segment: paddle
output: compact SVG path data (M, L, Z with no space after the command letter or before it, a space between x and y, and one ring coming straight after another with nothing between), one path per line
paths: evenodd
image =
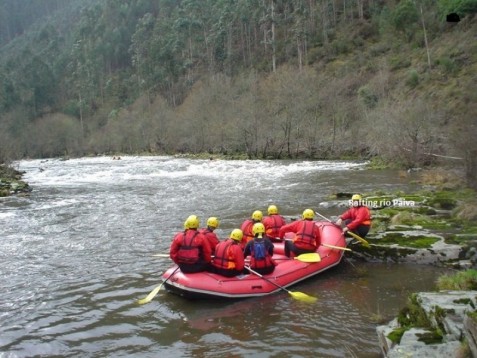
M155 297L162 287L162 285L166 283L175 273L179 268L180 267L177 267L168 278L164 281L152 291L144 298L137 301L137 303L142 305L143 304L148 303Z
M353 251L350 248L337 246L328 244L324 244L322 243L321 245L326 247L340 250L347 251Z
M298 257L294 257L294 259L302 262L311 263L316 263L321 261L321 256L317 253L307 253L299 255ZM155 254L152 256L157 257L166 258L170 258L169 254Z
M369 247L369 243L365 239L354 233L348 230L347 233L357 240L361 242L362 243L364 247ZM337 226L339 226L338 225L326 217L315 211L315 215L316 214L324 219L329 222Z
M245 266L246 269L261 278L270 283L283 290L287 292L295 299L305 302L309 303L313 303L316 302L317 298L306 294L301 292L296 292L290 291L284 287L279 285L272 281L264 277L264 276L247 266Z
M299 261L309 263L313 263L320 262L321 260L321 258L319 254L317 253L306 253L298 256L294 257L294 259Z

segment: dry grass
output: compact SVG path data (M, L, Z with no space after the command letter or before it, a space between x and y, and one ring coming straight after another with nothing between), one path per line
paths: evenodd
M464 174L459 171L441 168L433 168L422 171L419 178L419 183L426 185L431 185L436 186L442 189L455 189L460 188L465 186Z
M477 221L477 201L472 201L463 203L456 208L454 212L455 217L462 220L469 221Z

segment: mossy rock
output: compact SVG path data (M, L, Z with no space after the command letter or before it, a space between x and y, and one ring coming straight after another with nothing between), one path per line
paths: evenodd
M423 342L427 345L434 344L438 344L443 342L443 336L439 331L435 330L432 330L425 333L420 333L415 335L418 337L418 341Z
M408 233L398 232L387 232L378 240L379 244L386 245L397 245L402 247L406 247L419 249L432 248L433 244L442 239L436 236L418 235L409 235Z
M477 247L477 234L473 235L474 234L453 234L444 238L444 242L447 244L451 244L458 245L463 246L461 245L473 246L474 243Z
M376 245L370 240L368 241L371 243L370 247L366 247L366 248L361 245L357 245L353 249L354 252L358 254L357 256L363 255L364 257L377 259L380 261L385 261L400 262L405 256L416 254L417 249L407 247L387 246L383 245L379 245L380 240L376 240Z
M412 327L431 328L432 326L431 322L421 305L417 294L411 294L408 302L406 306L399 311L397 319L401 327Z
M395 344L399 344L403 335L408 329L409 328L402 327L398 327L390 332L387 336L387 338L393 342Z
M425 202L429 205L429 206L446 210L450 210L454 209L457 205L458 201L457 201L455 192L453 191L441 191L436 193Z

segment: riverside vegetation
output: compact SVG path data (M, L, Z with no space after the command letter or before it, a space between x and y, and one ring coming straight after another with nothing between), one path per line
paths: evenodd
M49 157L123 153L201 153L232 155L244 154L249 158L316 158L325 159L378 157L389 163L406 168L420 167L445 161L461 168L469 186L477 184L477 151L475 118L477 99L477 45L475 40L477 0L370 0L246 0L234 1L200 0L177 1L107 0L100 2L92 0L36 0L4 0L0 7L0 162L28 157ZM460 17L459 22L447 22L448 14Z

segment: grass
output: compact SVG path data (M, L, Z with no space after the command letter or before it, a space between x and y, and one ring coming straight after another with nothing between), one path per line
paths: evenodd
M437 282L437 286L439 290L477 290L477 270L473 269L469 269L469 270L457 272L456 274L452 275L444 275L438 278Z

